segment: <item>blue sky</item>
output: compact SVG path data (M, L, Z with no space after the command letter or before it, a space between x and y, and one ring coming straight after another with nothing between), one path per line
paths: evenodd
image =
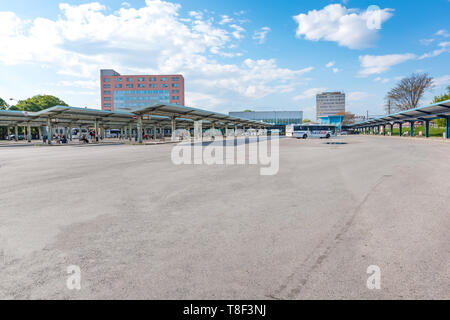
M304 110L306 118L314 118L316 91L343 90L347 95L347 110L359 114L382 114L385 93L402 77L414 72L427 72L435 78L435 88L425 96L423 103L429 103L433 96L442 92L450 82L450 30L448 23L449 0L415 1L340 1L320 0L298 1L214 1L210 0L178 1L56 1L0 0L0 97L22 99L37 94L55 94L71 105L100 108L99 68L112 68L121 73L180 73L185 76L187 105L223 112L244 110L248 108L256 110ZM378 5L379 11L367 10L370 5Z

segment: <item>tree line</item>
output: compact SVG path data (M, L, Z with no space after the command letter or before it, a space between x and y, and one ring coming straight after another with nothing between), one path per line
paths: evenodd
M20 100L14 105L8 104L5 100L0 97L0 110L10 110L25 111L36 112L50 108L59 105L64 106L68 106L64 101L57 97L50 95L37 95L30 98L24 100Z
M61 106L69 106L64 101L57 97L50 95L37 95L30 98L23 100L19 100L15 105L11 105L7 103L7 101L0 97L0 110L8 110L23 111L36 112L60 105ZM7 134L7 128L3 127L0 127L0 137L5 137ZM33 135L37 134L37 129L32 127L32 133ZM24 134L24 128L19 128L19 134Z

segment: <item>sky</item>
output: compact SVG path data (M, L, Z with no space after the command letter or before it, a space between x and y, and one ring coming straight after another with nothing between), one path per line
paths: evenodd
M323 91L345 91L347 100L346 110L359 115L378 115L384 113L384 96L401 78L416 72L426 72L435 78L435 87L424 96L423 104L430 103L434 95L442 94L450 83L450 26L448 22L450 0L368 1L351 0L341 1L319 0L256 0L252 1L182 0L176 1L143 0L113 1L0 0L0 96L4 99L24 99L37 94L53 94L72 106L100 108L99 69L113 69L122 74L184 74L186 105L225 113L247 109L256 110L303 110L304 118L315 119L315 93Z

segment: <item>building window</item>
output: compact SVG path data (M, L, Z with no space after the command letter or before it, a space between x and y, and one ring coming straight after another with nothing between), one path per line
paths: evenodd
M111 101L111 97L104 97L104 101Z
M110 95L111 93L111 91L109 90L104 90L103 94L106 95Z
M161 76L160 81L168 81L168 78L166 77L162 77Z
M172 81L179 81L180 80L179 77L172 77Z
M172 100L179 100L179 96L172 96Z
M144 82L145 80L145 78L141 77L137 78L137 81L140 82Z
M157 80L156 77L149 77L149 81L153 82L152 81L154 82L155 81Z
M172 90L172 94L178 94L179 92L179 90Z
M126 88L132 88L135 86L132 84L126 84Z
M161 84L161 88L167 88L168 86L168 84Z
M103 88L111 88L111 85L109 84L105 84L104 83Z
M103 81L106 82L111 82L111 79L109 78L104 78Z
M149 84L149 87L151 88L155 88L158 86L155 84Z
M172 83L172 87L179 87L179 84L177 83Z
M115 88L122 88L122 84L115 84Z
M145 88L145 84L138 84L137 87L140 88Z
M125 81L129 82L133 82L134 80L134 78L129 77L125 79L127 80Z
M104 107L111 107L111 104L110 103L106 103L105 102Z
M118 82L122 82L122 78L115 78L115 81Z

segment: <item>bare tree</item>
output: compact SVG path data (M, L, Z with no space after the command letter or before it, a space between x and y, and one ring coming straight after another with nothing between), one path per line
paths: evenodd
M355 123L355 114L349 113L351 112L347 112L343 111L345 112L340 112L335 115L340 115L344 116L343 120L342 125L349 125Z
M418 107L421 99L425 91L433 87L433 78L426 73L422 74L413 74L403 79L392 89L387 93L386 99L388 102L386 109L388 112L388 105L391 112L400 111L416 108Z

